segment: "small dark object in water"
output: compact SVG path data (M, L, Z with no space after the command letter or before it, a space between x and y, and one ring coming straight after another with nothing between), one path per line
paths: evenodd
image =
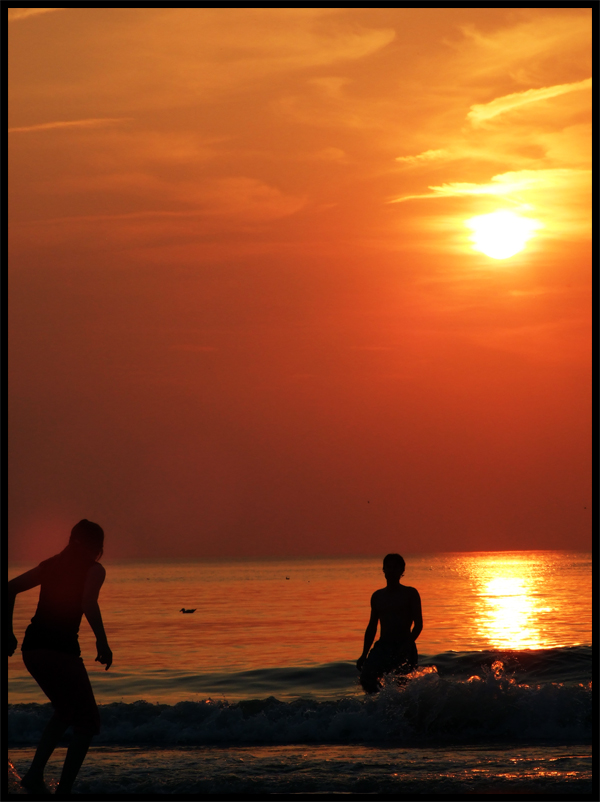
M193 613L198 608L190 609L181 608L180 612L185 613Z

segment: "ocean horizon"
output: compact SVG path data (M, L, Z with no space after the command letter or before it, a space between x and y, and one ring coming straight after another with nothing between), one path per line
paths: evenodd
M96 663L93 638L84 620L80 640L103 722L78 779L77 792L90 794L431 793L474 793L493 786L508 792L527 786L527 793L587 793L591 787L592 688L591 593L584 592L591 579L591 555L583 551L405 554L407 565L403 583L418 588L423 603L424 629L418 640L419 664L404 687L389 677L379 694L367 697L360 687L355 663L361 651L371 592L384 585L380 558L163 563L127 561L106 564L107 578L99 600L115 662L107 673ZM9 662L9 757L20 774L25 770L51 709L17 654ZM36 590L20 595L15 612L15 632L19 639L36 606ZM62 756L59 748L48 767L55 783Z

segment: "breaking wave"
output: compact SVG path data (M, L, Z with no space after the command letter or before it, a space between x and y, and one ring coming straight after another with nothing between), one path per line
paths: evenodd
M349 695L329 700L302 697L285 701L270 696L233 702L209 698L172 704L154 704L143 700L100 705L102 731L94 740L95 745L147 745L166 746L280 744L308 743L323 744L394 744L540 741L585 742L591 739L592 719L591 647L575 647L534 652L445 653L414 672L406 686L399 687L391 677L377 696ZM18 704L9 706L8 728L11 747L36 744L50 715L49 705ZM314 684L332 674L332 666L296 669L295 673L312 671ZM269 677L262 676L263 687Z

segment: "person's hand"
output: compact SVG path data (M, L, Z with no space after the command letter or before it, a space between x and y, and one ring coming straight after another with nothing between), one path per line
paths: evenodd
M364 655L360 655L362 656L357 660L356 664L357 670L361 671L365 662L366 658Z
M18 645L18 642L14 634L11 632L5 635L4 648L8 656L12 656L14 653Z
M99 662L106 666L105 670L109 669L112 663L113 657L112 652L108 645L108 644L97 644L97 655L95 661Z

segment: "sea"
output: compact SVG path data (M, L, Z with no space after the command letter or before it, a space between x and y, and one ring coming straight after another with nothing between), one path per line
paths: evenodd
M374 796L415 798L420 795L538 794L543 798L593 798L591 743L596 719L592 702L592 629L591 554L571 551L519 551L515 552L407 554L403 583L419 589L425 626L418 640L419 664L405 685L388 676L379 694L367 696L359 686L356 665L370 613L370 595L385 584L381 557L210 562L103 562L108 572L99 600L115 662L107 672L97 661L93 636L84 618L80 635L81 649L100 709L102 726L79 773L74 792L96 798L152 798L157 795L204 798ZM14 773L25 774L52 708L24 668L19 650L8 662L8 722L9 792L19 792ZM19 640L36 608L38 588L17 597L14 630ZM67 741L49 760L46 779L49 789L56 788ZM11 577L33 566L10 566Z

